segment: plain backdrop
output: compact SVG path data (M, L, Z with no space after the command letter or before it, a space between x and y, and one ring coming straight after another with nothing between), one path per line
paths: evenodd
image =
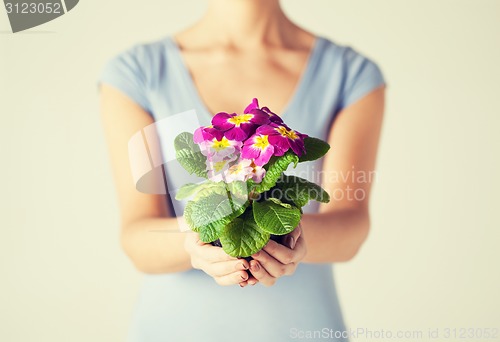
M347 324L352 328L392 331L424 331L423 341L429 329L500 328L500 218L499 214L500 168L500 0L321 0L311 1L289 0L282 2L288 14L301 25L340 44L348 44L378 62L387 80L387 107L371 209L374 223L368 240L354 261L336 266L337 285ZM198 0L172 1L89 0L80 2L70 13L42 26L15 34L10 33L6 12L0 8L0 147L1 151L0 242L0 342L50 341L54 342L123 341L142 279L120 250L118 239L118 213L103 134L98 113L97 78L106 60L135 43L155 40L184 28L202 15L206 2ZM360 335L353 340L381 340Z

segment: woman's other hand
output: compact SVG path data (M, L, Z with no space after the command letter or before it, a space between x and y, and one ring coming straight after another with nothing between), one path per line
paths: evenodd
M253 260L250 261L250 270L253 276L257 280L266 286L270 286L274 285L278 278L285 275L290 275L294 273L299 262L305 257L307 250L304 239L302 235L302 229L300 224L296 229L285 237L284 244L277 243L276 241L270 240L263 249L252 256Z
M186 233L185 248L190 256L191 264L193 268L201 270L212 277L220 285L225 286L238 284L242 287L246 286L249 279L249 275L246 271L249 267L249 263L244 259L240 259L227 255L222 248L205 243L200 240L198 233ZM256 280L251 282L256 283Z

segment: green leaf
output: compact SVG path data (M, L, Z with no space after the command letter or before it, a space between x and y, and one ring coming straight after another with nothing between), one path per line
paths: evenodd
M227 190L224 183L222 182L218 182L206 181L204 186L200 188L199 192L196 195L194 199L199 200L200 198L209 196L213 194L217 194L225 196L227 196Z
M207 243L216 240L220 235L222 230L230 221L243 213L249 204L248 201L241 203L231 199L227 194L223 195L216 193L211 194L188 202L184 212L184 216L187 223L192 230L199 233L202 241Z
M226 188L229 193L234 197L243 198L248 199L249 191L249 189L247 183L242 181L234 181L226 184Z
M197 146L194 142L193 138L193 134L188 132L185 132L178 134L174 141L174 146L176 151L184 149L191 149L194 147L192 146Z
M234 257L247 257L257 252L263 248L269 240L270 234L262 230L255 221L251 212L240 217L236 218L226 226L220 236L220 240L224 251L228 254Z
M175 196L176 201L177 200L182 200L193 196L203 188L205 183L198 184L196 183L189 183L184 185L178 190L178 191Z
M288 167L292 163L296 166L299 160L298 156L292 152L288 151L283 156L277 157L272 157L270 161L266 166L266 173L261 183L255 185L255 193L261 193L268 190L272 188L280 178L282 174Z
M188 183L184 185L180 188L176 194L175 199L182 200L187 198L192 197L196 200L202 197L216 193L221 195L225 195L229 192L242 198L244 197L246 200L248 194L247 187L245 183L240 181L227 184L223 182L214 182L207 180L201 183ZM243 184L236 184L241 183Z
M176 150L176 158L183 168L191 174L194 174L200 177L207 178L206 163L206 158L201 152L197 144L194 143L193 138L193 134L187 132L183 132L176 137L174 141L174 146Z
M253 201L253 214L256 222L262 230L275 235L284 235L294 230L300 222L301 216L300 209L289 204L283 203L277 199L267 199L267 200L260 202Z
M330 145L324 141L320 139L312 137L306 137L304 140L304 144L306 152L299 158L299 162L312 161L320 158L324 156L330 149Z
M305 179L296 176L288 175L284 175L276 184L276 188L271 191L275 198L278 194L280 195L279 199L288 203L292 202L300 208L307 204L311 200L315 200L320 202L327 203L330 201L330 196L322 187ZM275 189L281 190L278 193Z

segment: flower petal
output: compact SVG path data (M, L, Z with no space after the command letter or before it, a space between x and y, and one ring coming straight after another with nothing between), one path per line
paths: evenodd
M255 158L255 159L254 163L258 166L262 166L268 163L270 159L273 155L274 151L274 147L272 145L268 145L268 147L263 150L260 151L260 153L259 157Z
M293 150L296 155L300 157L302 154L306 152L305 149L304 143L302 139L298 139L292 140L290 139L289 141L291 149Z
M234 127L224 132L224 136L228 139L231 140L242 141L246 140L249 135L249 132L247 133L243 127L247 125L240 125L240 127ZM248 128L246 130L250 131L248 129Z
M273 112L267 107L262 107L261 110L268 115L271 122L274 122L279 124L284 122L283 121L280 116L279 116Z
M234 124L230 123L228 120L232 117L236 115L235 113L231 114L225 113L226 112L221 112L217 114L212 118L212 123L213 127L217 129L217 130L226 131L231 128L234 127Z
M254 169L252 179L255 183L260 183L265 175L266 171L263 167L257 166L255 166Z
M260 110L259 109L255 109L251 111L251 114L253 114L253 118L252 118L251 122L258 125L262 125L266 124L270 122L269 117L269 116Z
M241 152L241 157L245 159L253 159L259 157L261 150L252 146L253 145L244 145Z
M255 98L251 101L253 102L247 106L244 111L244 113L250 113L251 110L255 109L259 109L259 105L258 100L259 99Z
M281 151L286 152L290 147L289 139L278 134L273 134L275 135L269 135L268 139L270 144L271 144Z
M257 134L270 135L278 133L274 129L278 126L275 124L270 124L268 125L264 125L257 128L256 132Z

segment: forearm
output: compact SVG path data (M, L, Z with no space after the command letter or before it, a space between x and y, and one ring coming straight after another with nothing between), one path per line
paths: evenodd
M141 219L128 224L122 228L121 239L122 246L125 252L139 271L152 274L180 272L190 269L191 265L189 257L184 248L184 241L187 233L180 232L177 218L151 218L147 219Z
M301 223L307 247L307 254L303 261L311 263L334 262L348 261L355 256L368 235L369 227L369 216L366 210L356 209L339 209L334 211L322 212L315 214L304 214Z

